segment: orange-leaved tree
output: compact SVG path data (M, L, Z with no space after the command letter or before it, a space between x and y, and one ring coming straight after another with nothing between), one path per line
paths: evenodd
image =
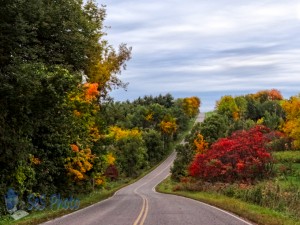
M203 136L199 133L196 137L193 142L195 150L195 153L198 154L202 154L206 152L208 148L209 145L208 142L205 141Z
M89 148L80 150L78 146L72 143L71 148L73 152L72 157L67 157L65 167L68 172L68 174L75 182L86 180L88 179L87 172L91 170L93 166L94 158L95 160L95 155L93 154Z
M86 83L78 85L78 88L69 93L66 102L66 104L73 114L72 128L72 134L70 134L70 154L65 160L65 168L69 177L74 181L82 183L87 183L93 180L97 184L103 183L103 180L99 173L102 169L97 167L95 162L98 157L93 151L94 145L100 138L100 127L97 121L97 115L100 109L99 102L98 102L100 94L98 90L98 83Z
M280 91L276 89L273 89L269 90L265 90L259 91L251 96L256 100L260 101L261 103L266 101L283 100L283 97Z

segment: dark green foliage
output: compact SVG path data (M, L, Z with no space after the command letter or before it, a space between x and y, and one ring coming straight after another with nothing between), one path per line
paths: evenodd
M174 107L172 109L172 114L176 119L177 124L179 124L179 131L184 131L188 129L188 123L190 119L188 115L185 113L182 105L182 101L181 99L177 99L174 104Z
M282 119L282 118L278 116L274 113L272 113L272 114L267 111L265 111L263 118L263 124L273 130L277 129L279 126Z
M186 145L178 145L176 148L177 156L171 169L171 173L172 173L171 177L173 180L180 181L181 178L186 176L188 175L187 168L189 164L192 160L195 153L194 152L187 143Z
M45 63L65 66L69 69L76 70L85 70L87 66L88 60L87 56L91 50L98 45L97 40L102 34L101 32L102 24L105 14L103 10L97 10L91 5L82 9L82 1L73 0L69 1L29 0L11 0L1 3L0 13L6 14L1 16L2 20L0 26L2 34L0 37L0 48L1 62L0 67L19 61L26 62L36 61Z
M174 99L172 95L171 94L161 95L160 93L160 95L156 97L151 96L144 96L142 99L140 96L137 100L133 101L133 104L141 105L145 105L158 104L162 106L167 108L171 108L174 104Z
M106 62L108 58L101 58L104 52L112 57L113 56L119 60L120 55L115 54L114 50L101 40L102 34L102 24L106 12L89 0L83 7L81 0L60 1L40 0L2 0L0 6L0 110L0 162L1 166L0 175L0 193L2 197L8 187L14 187L19 193L21 198L23 194L31 192L46 194L51 193L69 191L65 188L76 184L64 185L69 181L66 176L65 159L71 155L70 144L79 138L83 147L89 144L87 138L88 134L86 124L73 115L73 108L68 100L69 92L80 92L81 72L89 73L88 68L101 60ZM118 63L112 60L113 68L107 68L107 72L116 74L120 71L125 61L129 58L127 53ZM109 84L105 84L101 89L109 89L109 85L121 84L114 74ZM33 156L39 161L33 162ZM98 125L102 123L99 118Z
M240 119L242 120L238 120L231 122L227 129L227 135L231 135L234 132L238 130L247 130L251 128L257 124L252 120L250 119L244 120Z
M67 92L74 88L77 82L76 77L71 75L68 71L56 66L47 68L42 64L28 64L14 68L14 72L9 76L1 76L1 82L0 95L5 97L0 100L1 108L6 109L1 112L1 143L1 154L0 161L3 166L8 172L6 179L14 183L14 178L10 178L11 172L19 167L15 167L21 162L25 165L30 163L29 154L36 154L43 156L49 153L58 155L54 158L50 160L54 163L59 163L58 156L61 156L61 149L65 149L68 139L66 139L67 132L66 127L66 118L70 116L69 111L65 110L62 105ZM45 168L57 170L58 166L52 166L46 165ZM43 173L47 170L41 170L42 174L36 173L43 177Z
M247 103L247 110L246 115L245 117L253 120L256 121L261 118L262 113L261 104L260 102L256 101L252 98L248 96L246 97Z
M144 158L146 165L148 164L153 165L162 160L170 151L171 142L175 141L179 132L187 130L190 118L184 113L180 99L174 100L170 93L165 96L161 95L157 97L147 96L138 99L132 102L127 101L125 102L111 102L104 104L101 108L101 112L100 116L103 116L107 122L107 126L117 126L123 129L129 129L138 128L142 133L143 146L146 150ZM130 149L130 141L137 142L133 139L128 139L125 144L123 140L121 147L119 142L106 144L109 146L113 146L121 151L117 155L118 164L126 176L136 176L141 168L137 169L137 173L133 173L127 170L131 169L126 164L136 160L136 157L141 157L141 154L130 153L127 155L121 150L123 147ZM178 127L177 131L172 136L164 134L161 130L160 123L164 120L170 118L174 118ZM118 160L118 156L122 157Z
M227 118L219 114L215 114L207 118L201 123L200 128L200 132L203 136L205 140L206 141L210 144L211 144L218 140L219 138L227 136L226 135L226 134L228 126L228 122Z
M146 129L143 133L143 138L145 142L145 145L147 149L147 156L148 160L152 165L162 160L165 155L166 155L167 151L166 152L163 146L163 143L161 135L161 133L155 130L151 129L147 130Z
M126 176L131 177L136 177L140 174L141 170L146 168L148 167L148 163L146 160L147 148L146 150L145 144L142 138L126 138L118 141L115 145L115 149L117 157L117 165L119 166L121 173L122 173Z

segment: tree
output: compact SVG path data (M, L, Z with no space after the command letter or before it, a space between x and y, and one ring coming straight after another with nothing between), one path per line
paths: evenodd
M194 151L190 148L188 144L182 144L177 146L176 145L176 149L177 155L172 167L171 168L171 174L172 172L171 178L176 181L180 181L181 178L186 176L188 175L188 171L187 169L189 164L192 160L195 155L195 151Z
M101 94L105 97L108 91L114 86L124 86L117 76L126 66L126 61L130 60L131 49L124 44L120 45L118 52L109 45L107 41L103 40L104 33L102 30L104 21L106 14L104 8L98 8L96 4L90 0L83 6L82 1L75 0L65 1L56 1L42 0L38 2L34 0L10 0L1 5L1 13L5 12L5 16L1 16L3 20L0 25L3 32L0 38L0 47L1 59L0 68L8 73L7 65L13 65L31 62L41 62L47 65L59 65L67 69L72 72L77 71L83 71L90 79L90 83L98 83Z
M63 160L59 157L66 157L66 149L69 148L70 140L67 136L71 128L65 125L72 119L72 115L66 106L64 106L65 98L67 98L67 92L76 88L77 78L66 70L58 66L46 67L42 64L38 63L36 64L28 64L11 68L12 73L11 76L0 76L1 81L0 94L5 97L0 99L0 104L3 109L0 114L1 121L0 130L1 136L0 140L1 146L0 162L6 170L1 170L3 181L2 185L7 185L20 186L18 185L13 185L16 181L17 177L13 175L15 170L18 170L18 165L22 164L22 167L31 167L30 158L34 156L41 160L40 164L34 166L36 180L41 176L46 176L45 183L50 179L49 187L55 190L52 185L54 177L58 178L60 173L63 168ZM34 187L39 189L37 183L32 186L30 182L26 182L24 189L20 191L21 195L25 190L30 190Z
M241 120L242 119L246 119L247 105L247 101L245 97L246 96L238 96L234 98L235 102L237 106L239 114L238 112L238 114Z
M199 98L195 96L194 97L184 98L182 102L182 106L185 113L190 117L194 117L199 114L199 109L201 102Z
M293 139L293 144L295 148L299 148L300 146L300 96L293 96L288 100L283 103L283 109L285 110L286 114L286 120L283 126L283 130L287 135Z
M152 129L150 129L145 131L144 131L142 136L145 143L145 145L147 149L147 153L148 161L152 164L154 164L158 162L163 159L167 152L163 147L163 143L162 138L160 132L157 131Z
M231 119L236 120L240 118L239 110L234 98L231 96L224 96L218 101L217 101L216 105L216 109L219 114L224 115Z
M201 154L205 153L208 147L208 143L206 142L201 134L197 134L196 138L194 140L194 142L193 142L196 154Z
M259 91L251 96L256 100L257 100L262 103L266 101L283 100L283 97L279 90L275 89L270 89L272 90L265 90Z
M162 131L164 135L165 134L169 136L171 136L175 133L178 128L177 124L176 123L176 119L174 118L170 115L166 115L162 121L161 120L160 127Z
M95 144L99 139L102 122L98 117L100 96L105 98L107 91L116 86L123 86L122 82L118 79L118 75L125 66L126 61L130 58L131 49L122 43L117 53L103 38L104 34L102 30L105 16L105 9L97 7L93 1L86 1L85 5L82 0L56 1L42 0L38 1L30 0L3 0L0 5L0 27L1 31L0 40L0 146L0 161L2 165L0 191L2 196L8 186L20 187L20 194L33 191L37 193L49 193L54 192L58 189L68 191L73 187L66 179L67 169L66 159L72 158L70 168L75 168L75 164L83 161L73 161L74 153L70 147L71 144L79 146L81 150L89 149L94 156ZM86 74L89 78L89 83L81 85L81 74ZM91 171L96 173L103 168L97 168L93 165L92 169L87 171L85 175L89 177ZM43 183L37 182L43 178ZM81 190L86 189L82 184ZM91 166L94 161L90 160Z
M200 132L201 134L204 138L210 145L219 139L219 138L224 137L226 136L227 128L228 127L227 122L228 124L226 117L219 114L215 114L205 119L200 125Z
M251 95L248 95L246 96L247 104L246 118L253 119L251 120L256 121L262 117L262 114L261 103L253 98Z

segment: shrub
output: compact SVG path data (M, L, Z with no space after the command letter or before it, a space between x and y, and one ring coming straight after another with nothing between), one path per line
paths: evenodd
M200 178L207 181L215 181L232 182L237 180L251 182L258 178L262 178L270 174L271 171L270 166L272 162L272 158L265 145L271 141L270 135L270 131L267 127L258 125L247 131L239 131L235 132L229 137L220 139L214 144L211 147L206 153L197 155L189 168L189 174L194 177Z

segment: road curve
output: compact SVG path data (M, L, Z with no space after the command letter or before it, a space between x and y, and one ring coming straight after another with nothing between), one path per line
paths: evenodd
M136 182L116 192L113 197L67 215L44 223L44 225L66 225L70 224L75 225L249 225L252 224L234 215L222 210L194 200L178 196L157 193L154 187L169 175L170 168L176 156L175 151L159 166L155 170ZM204 118L204 115L202 114L196 119L201 122Z

